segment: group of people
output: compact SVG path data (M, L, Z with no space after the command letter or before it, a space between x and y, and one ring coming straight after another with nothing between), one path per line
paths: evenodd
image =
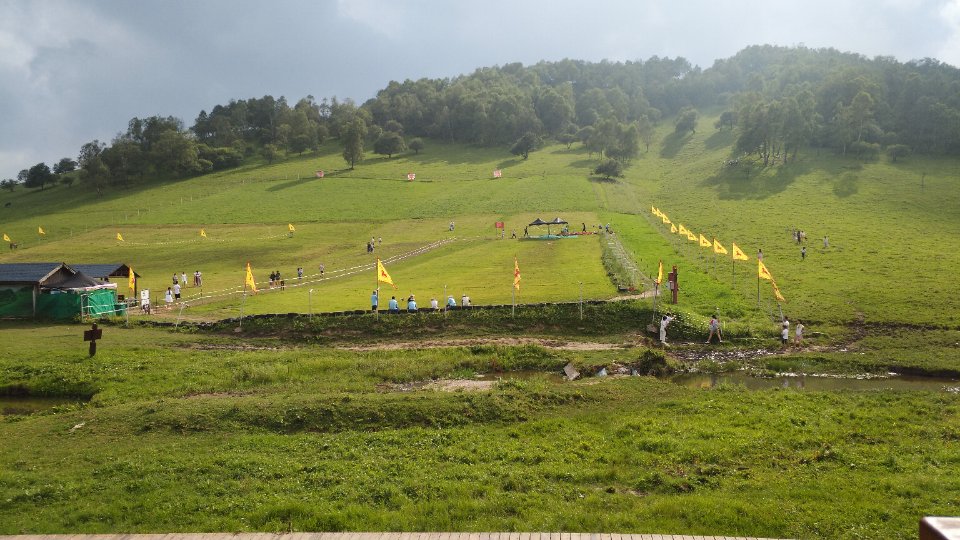
M801 254L801 260L805 260L807 252L805 244L807 239L807 234L804 230L798 229L794 229L791 234L793 239L797 245L801 245L800 256ZM824 235L822 241L824 250L829 249L829 239L827 235Z
M187 276L185 272L178 274L175 271L172 276L172 285L167 288L164 295L165 304L170 305L181 299L182 289L188 286ZM202 287L202 273L197 269L193 274L193 287Z
M279 287L283 291L285 288L285 280L281 276L280 270L276 270L269 275L269 288Z
M187 276L185 272L182 272L178 275L175 271L172 276L172 285L175 286L180 285L183 287L187 287ZM202 273L197 269L193 274L193 286L198 287L202 286Z
M723 343L721 326L718 318L715 314L711 318L708 324L709 333L705 344L711 344L715 335L718 343ZM676 317L671 314L664 314L661 319L659 326L659 339L662 345L667 346L667 329L670 324ZM782 346L786 346L789 341L789 333L790 321L785 317L781 324L781 332L780 334ZM795 345L801 346L802 344L805 327L798 319L795 324L794 341Z
M382 245L382 237L377 238L372 237L367 243L366 247L367 253L374 253L376 245Z
M395 295L391 297L388 303L388 307L387 311L391 313L400 313L400 304ZM410 313L417 312L418 308L415 296L411 294L406 301L406 311ZM371 300L371 311L377 312L379 307L379 289L372 291ZM458 304L453 295L448 295L444 309L458 308ZM470 297L465 294L462 296L460 306L465 307L469 307L471 303ZM435 311L440 309L439 303L436 298L431 298L430 303L430 308Z
M795 325L794 340L795 345L799 346L802 345L803 335L805 327L800 320L797 320ZM781 344L785 347L789 341L789 332L790 322L787 318L783 318L781 330Z

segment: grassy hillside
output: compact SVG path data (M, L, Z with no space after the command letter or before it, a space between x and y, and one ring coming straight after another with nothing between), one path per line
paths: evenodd
M174 272L204 271L203 299L183 309L186 319L215 319L239 315L244 264L250 262L259 281L279 269L289 285L246 298L245 314L366 309L375 280L368 265L382 256L399 288L384 293L428 298L467 293L480 304L510 303L514 256L522 270L521 302L573 300L617 295L602 261L614 241L622 244L651 284L659 260L680 270L681 291L674 358L647 349L640 330L651 318L649 299L587 306L584 320L573 306L473 311L398 317L287 317L246 320L241 334L225 323L205 333L107 325L98 355L88 359L76 324L0 322L0 393L91 400L28 417L0 416L0 533L279 530L589 530L810 538L913 538L920 515L957 514L957 392L747 390L739 385L697 390L643 376L561 381L556 374L569 362L588 376L603 367L673 366L699 356L703 371L749 366L762 373L886 374L890 371L956 376L958 320L951 270L960 260L952 245L958 234L958 162L913 158L894 165L805 151L795 163L765 170L726 167L732 135L708 129L677 139L664 124L660 142L632 163L623 180L602 182L588 173L597 160L579 147L547 146L522 162L499 150L432 144L420 155L367 160L354 171L343 171L337 146L327 144L319 155L97 196L79 187L0 194L1 228L23 247L0 253L0 261L127 262L144 276L139 285L162 292ZM650 213L651 204L698 233L755 254L759 247L789 301L782 309L819 334L794 354L772 351L774 305L766 281L758 307L755 260L734 264L674 235ZM530 220L559 216L593 230L609 222L617 234L552 241L512 240ZM736 348L700 349L706 317L719 310ZM504 378L477 391L440 391L448 383L473 386L482 372ZM788 233L796 226L809 233L806 261ZM505 220L508 238L498 239L492 224ZM370 237L383 238L372 256L363 249ZM149 317L168 321L180 313L173 308ZM302 284L293 279L298 265L308 273ZM188 286L185 298L197 299L201 291Z
M281 270L289 285L298 265L311 276L305 286L247 299L246 313L307 311L314 298L320 310L364 308L374 281L368 274L342 275L378 256L386 259L444 239L452 241L435 250L389 265L400 295L416 294L421 303L444 294L469 294L479 303L510 302L513 256L518 257L524 278L520 301L570 300L579 297L581 281L586 298L606 298L616 294L600 263L601 241L596 236L546 243L509 240L534 218L564 217L576 231L584 224L610 223L647 276L654 275L658 259L681 268L681 308L706 317L718 309L724 317L763 321L778 310L764 281L758 308L754 261L733 265L672 234L648 212L655 204L676 222L728 246L733 240L752 256L762 247L766 263L787 298L785 314L825 325L857 321L955 326L960 319L951 302L953 285L948 270L960 264L960 253L949 247L960 234L958 161L913 157L894 164L885 160L869 163L808 149L789 165L767 168L725 167L734 135L709 128L714 119L704 117L696 134L677 138L665 124L658 143L633 162L623 179L610 182L590 177L597 158L579 147L549 146L520 161L499 149L430 143L424 152L391 159L372 157L353 170L345 170L336 143L328 143L318 155L256 165L172 183L111 191L101 197L79 186L0 195L4 232L22 244L20 251L0 254L0 261L127 262L145 276L139 285L157 293L167 288L172 272L203 270L206 296L239 287L247 261L261 282L273 270ZM184 315L207 318L237 314L241 298L236 294L187 309ZM806 261L789 234L796 227L808 234ZM385 239L372 258L363 247L372 236ZM508 240L495 240L494 221L506 221ZM325 282L314 281L320 262L328 269ZM296 235L287 238L286 223L295 223ZM494 168L503 168L504 179L492 179ZM40 241L35 230L42 225L48 234ZM323 180L312 176L318 168L327 171ZM822 236L829 235L830 247L822 250ZM417 180L406 182L406 172L416 172Z

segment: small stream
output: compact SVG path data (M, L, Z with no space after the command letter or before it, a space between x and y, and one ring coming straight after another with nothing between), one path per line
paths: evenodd
M17 416L28 415L48 410L59 406L72 405L84 402L84 400L77 398L68 398L22 397L0 396L0 416Z
M770 378L753 377L745 373L730 373L712 374L697 373L677 375L669 378L672 382L691 388L714 388L721 385L732 385L741 386L749 390L761 390L779 388L785 388L816 391L862 390L903 390L960 392L960 380L929 377L908 376L870 377L842 377L826 375L782 375Z

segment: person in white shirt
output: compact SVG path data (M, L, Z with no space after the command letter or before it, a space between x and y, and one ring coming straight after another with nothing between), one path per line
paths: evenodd
M668 325L673 321L675 317L668 315L664 315L660 323L659 337L662 344L666 345L667 341L666 334Z
M803 324L798 319L795 326L795 344L799 346L802 344L803 332L805 328Z

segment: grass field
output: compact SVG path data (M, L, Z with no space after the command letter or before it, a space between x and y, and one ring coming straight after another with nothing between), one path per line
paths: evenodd
M920 516L958 514L958 393L748 391L743 388L691 389L644 376L562 382L554 375L569 362L584 373L654 361L716 369L841 374L913 373L957 377L960 322L953 279L960 255L952 246L960 235L960 161L923 158L868 163L807 149L790 165L764 170L725 166L733 139L704 118L697 133L677 139L664 124L658 141L615 182L590 177L597 156L553 144L519 161L505 151L432 143L420 155L369 159L346 171L335 142L313 155L196 178L95 194L79 186L0 193L0 230L22 245L0 254L0 262L128 263L158 300L174 272L204 272L204 288L185 288L187 304L107 325L99 355L88 360L79 325L0 321L0 394L87 399L33 416L0 416L0 533L279 530L568 530L820 538L913 538ZM433 297L470 295L476 304L511 304L514 257L522 270L520 304L613 298L619 294L603 263L614 238L625 247L649 290L659 262L680 268L680 300L672 328L669 359L649 351L650 298L594 305L538 306L416 315L258 318L206 327L153 328L151 321L212 321L244 315L368 309L375 257L383 258L398 288L382 287L383 299L416 295L422 307ZM763 257L788 300L782 311L805 322L811 337L803 349L780 351L775 339L779 310L765 281L757 302L756 260L734 264L670 233L649 207L655 206L693 231ZM610 223L616 234L555 241L513 240L532 219L560 216L576 231ZM526 373L479 391L446 392L426 383L500 371ZM280 269L288 285L243 298L239 290L248 261L260 283ZM709 315L720 313L728 345L708 350L701 345ZM795 227L808 232L806 261L789 235ZM363 247L371 237L384 239L372 256ZM505 221L507 239L497 239L494 222Z
M44 414L0 421L0 533L52 532L267 530L539 530L665 532L810 538L913 538L919 515L955 513L960 463L953 448L960 433L957 395L925 392L805 392L790 390L753 392L736 387L697 391L647 377L565 382L545 375L503 380L490 390L450 392L410 385L416 381L470 377L493 370L555 371L569 361L587 373L601 365L636 363L644 349L597 352L497 346L357 352L312 345L291 345L271 338L238 340L213 335L108 327L99 355L89 360L77 338L82 326L40 327L28 323L0 330L4 342L17 344L0 364L0 377L8 385L33 385L35 394L93 396L88 405L64 406ZM38 339L28 347L18 339L28 329Z

